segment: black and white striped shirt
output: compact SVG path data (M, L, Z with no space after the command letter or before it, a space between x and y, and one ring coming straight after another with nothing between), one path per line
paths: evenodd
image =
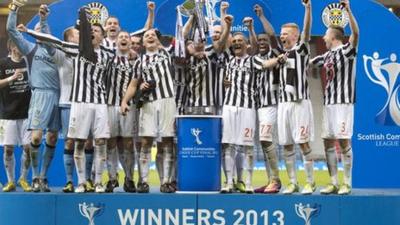
M214 106L214 92L211 65L210 59L206 56L200 59L193 56L188 58L188 64L186 67L186 84L187 88L186 97L186 106L192 107L203 106Z
M237 57L231 57L226 67L227 77L231 84L227 89L225 96L225 100L224 105L235 106L245 108L256 108L257 104L256 99L256 91L257 86L256 71L259 71L263 69L262 64L262 60L255 56L251 56L247 55L241 58Z
M349 43L339 46L338 47L330 50L324 54L316 57L311 60L311 63L320 67L324 67L326 74L326 85L324 91L324 105L335 104L340 104L355 103L355 89L356 67L356 61L357 49Z
M292 102L304 99L309 99L310 97L309 86L307 78L308 72L309 61L310 47L308 42L299 41L291 50L286 52L287 56L287 60L285 64L281 66L280 71L280 81L279 90L280 102ZM281 49L280 51L282 52L284 53Z
M125 55L118 55L114 57L109 68L107 86L108 95L107 102L108 105L120 106L121 101L126 91L129 84L133 77L133 61L129 60L129 56Z
M107 37L103 39L102 44L105 47L109 49L115 50L117 47L116 40L112 40Z
M257 96L259 101L258 104L258 108L268 107L269 106L274 105L278 103L279 76L279 68L275 68L269 69L265 69L257 72L257 86L258 94ZM257 56L262 59L266 60L277 57L278 53L274 50L270 50L267 54L263 55L259 54Z
M100 45L100 48L95 50L97 58L97 63L92 62L79 55L74 59L74 75L72 88L71 95L71 102L79 102L101 104L106 104L106 88L107 70L110 65L114 55L114 52Z
M138 79L142 78L144 82L148 82L152 80L156 82L156 86L149 96L149 100L152 101L159 99L168 98L174 98L174 82L173 84L174 71L172 65L170 54L164 49L159 49L157 52L151 53L148 52L143 55L135 62L134 67L134 78Z
M232 52L229 48L224 51L220 53L215 52L212 45L211 45L206 48L207 55L208 54L211 61L212 77L213 77L214 101L215 106L221 106L224 104L225 90L223 83L224 78L226 77L226 73L225 69L230 57L234 56Z

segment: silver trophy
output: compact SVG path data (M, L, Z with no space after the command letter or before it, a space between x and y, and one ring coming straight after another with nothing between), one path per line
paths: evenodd
M191 131L192 134L195 138L195 142L199 145L203 144L202 143L202 142L199 137L199 136L202 131L198 128L192 128Z
M95 225L94 222L94 218L100 216L102 213L104 209L104 206L100 205L101 204L95 205L92 203L88 204L85 202L81 204L79 204L79 210L82 216L88 219L89 221L89 225Z
M400 126L400 101L399 97L400 93L400 84L398 80L400 72L400 63L397 62L397 57L395 53L392 53L389 58L382 58L381 60L378 52L374 52L372 56L363 55L364 67L365 72L370 80L374 83L384 88L387 94L387 99L384 106L377 114L375 119L376 123L383 125L392 126Z
M295 210L297 215L305 221L305 225L311 225L311 219L316 216L319 215L321 208L321 206L316 204L313 206L309 205L311 204L304 205L301 203L297 204L295 204Z

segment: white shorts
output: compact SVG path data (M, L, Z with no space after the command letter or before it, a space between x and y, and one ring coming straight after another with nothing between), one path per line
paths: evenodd
M278 113L277 117L278 133L279 145L288 145L306 143L314 140L314 123L312 107L310 100L301 100L297 102L286 102L278 104Z
M108 119L107 105L103 104L83 103L72 103L71 106L70 118L68 134L68 138L81 139L87 139L90 133L93 134L93 139L105 138L109 138L110 136L109 120Z
M354 104L334 104L332 105L325 105L323 108L322 131L322 138L327 139L351 139L353 134L354 110Z
M28 131L28 119L20 119L18 120L4 120L4 130L3 145L7 145L18 146L30 144L31 138L31 131Z
M277 118L277 107L278 106L274 105L273 106L265 107L258 109L259 131L259 140L262 141L266 141L271 142L275 139L277 134L276 130Z
M110 137L133 137L134 135L134 127L138 125L135 122L136 110L134 110L133 106L129 106L129 112L125 115L127 116L123 116L120 111L120 106L108 106L108 115L110 123Z
M244 108L224 105L222 112L223 125L222 142L223 143L248 146L254 146L254 134L256 126L256 110L254 109Z
M0 145L3 145L4 136L5 126L5 121L6 120L0 119Z
M176 107L174 98L164 98L166 99L161 99L150 102L144 104L140 110L139 125L139 137L175 137L175 117Z

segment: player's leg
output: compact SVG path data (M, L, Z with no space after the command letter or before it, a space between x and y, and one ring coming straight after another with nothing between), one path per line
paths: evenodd
M19 136L20 140L21 140L20 145L22 145L22 153L20 161L21 165L20 166L20 176L18 180L18 184L25 192L29 192L33 190L32 189L28 181L27 180L27 175L28 175L31 163L30 156L30 148L31 132L27 130L28 128L28 120L26 119L22 119L17 122Z
M222 160L224 172L226 177L225 185L222 188L220 192L223 193L233 193L233 175L235 160L235 144L237 137L240 133L236 129L237 122L236 121L236 108L229 106L224 106L222 111L222 121L223 125L222 138L222 154L223 160Z
M31 143L31 149L30 154L32 170L32 178L33 176L32 185L32 189L35 193L40 191L40 181L39 162L39 151L41 144L43 132L42 131L42 130L37 129L39 130L32 130L31 132L32 136Z
M86 181L86 191L89 192L94 192L94 185L93 181L95 176L95 167L93 162L95 157L95 155L93 143L93 139L90 134L89 137L85 142L84 147L85 155L86 163L85 161L86 175L85 173Z
M160 100L159 105L159 125L160 135L162 138L161 146L163 154L162 156L163 178L160 188L160 192L161 191L165 193L171 193L175 192L175 188L170 185L172 173L173 163L174 165L173 146L173 138L175 134L175 115L176 111L175 100L172 98L168 98Z
M134 148L133 143L133 138L131 137L125 137L123 138L124 152L124 161L125 167L124 166L125 176L124 185L123 187L126 192L136 192L136 189L134 181L134 170L131 169L134 168L135 160Z
M159 142L157 142L157 150L156 154L155 163L156 168L159 178L159 182L161 186L163 184L164 176L163 158L163 149L164 151L162 144Z
M346 195L351 193L352 181L352 171L353 157L353 153L350 139L339 139L339 143L341 150L341 154L343 166L343 173L344 181L342 185L341 185L337 194Z
M336 153L335 139L324 139L324 144L326 160L327 165L329 174L331 181L331 183L329 184L324 188L320 190L321 195L322 194L333 194L337 193L338 189L338 171L337 167L338 161Z
M108 115L107 105L102 105L98 104L92 106L94 110L94 118L92 118L92 127L95 146L96 157L94 161L96 170L95 171L95 192L102 193L106 191L104 186L102 184L102 176L105 169L107 156L107 149L106 140L110 138L110 129Z
M7 183L3 188L3 192L11 192L16 190L15 177L15 165L14 146L12 145L4 145L3 163L4 163L6 173L7 177Z
M113 189L118 186L116 185L118 184L117 177L118 157L117 150L117 138L113 136L107 140L107 157L106 161L108 172L109 179L106 185L106 192L113 192Z

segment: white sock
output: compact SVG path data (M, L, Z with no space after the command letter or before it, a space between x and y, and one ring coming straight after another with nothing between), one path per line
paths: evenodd
M84 146L80 149L78 144L76 141L75 143L74 160L77 174L78 178L78 184L80 184L85 183L86 179L86 159L85 155Z
M5 150L4 151L3 158L3 162L4 164L7 176L8 182L14 182L15 180L15 159L14 152L10 153L12 154L7 154Z
M342 149L342 159L344 170L344 183L350 186L351 188L352 184L352 170L353 156L352 147L350 146L345 150Z
M163 150L165 149L158 149L157 147L157 152L155 161L156 167L159 177L160 184L163 184L164 176L163 158Z
M163 150L163 181L162 185L163 184L171 182L171 175L173 164L173 151L171 147L165 146Z
M133 148L131 149L125 149L123 155L124 153L124 163L122 164L126 164L123 167L125 172L125 176L128 177L129 180L133 180L134 172L133 174L131 168L134 167L134 162L135 164L134 157L134 150Z
M307 183L313 184L314 183L313 166L314 168L313 158L311 154L313 154L310 152L312 152L310 148L304 156L303 154L303 160L306 176Z
M246 187L251 187L252 185L253 172L254 160L254 154L253 147L251 146L246 146L244 147L245 153L245 171L247 172L246 181L245 180Z
M107 156L107 148L105 144L101 145L95 145L95 153L97 150L97 153L95 159L95 169L96 167L95 176L95 183L98 184L102 182L102 175L105 169Z
M23 149L22 155L21 156L20 175L20 179L27 179L27 176L29 172L31 162L29 153L29 147L27 147L28 149Z
M328 170L331 180L332 184L336 186L338 185L337 167L338 159L337 161L336 149L337 148L334 147L326 149L325 153Z
M139 163L140 181L146 183L148 182L149 173L149 169L151 160L151 148L146 148L142 147L140 150L139 159Z
M243 177L244 165L246 159L245 158L245 151L246 151L244 146L236 146L235 151L235 157L236 175L237 181L243 181Z
M271 181L271 179L275 180L279 180L279 171L278 158L276 150L275 145L271 143L268 147L263 148L264 156L266 159L266 168L269 181ZM270 171L270 174L268 174L268 171ZM267 165L268 163L268 167Z
M228 185L232 185L233 173L235 161L234 160L235 155L234 146L229 144L225 146L223 150L224 151L224 155L225 161L224 159L225 165L225 171L227 179L226 182Z
M288 150L284 149L284 156L285 164L288 176L291 183L296 184L297 184L296 165L295 166L296 160L295 156L296 156L294 149L290 150Z

